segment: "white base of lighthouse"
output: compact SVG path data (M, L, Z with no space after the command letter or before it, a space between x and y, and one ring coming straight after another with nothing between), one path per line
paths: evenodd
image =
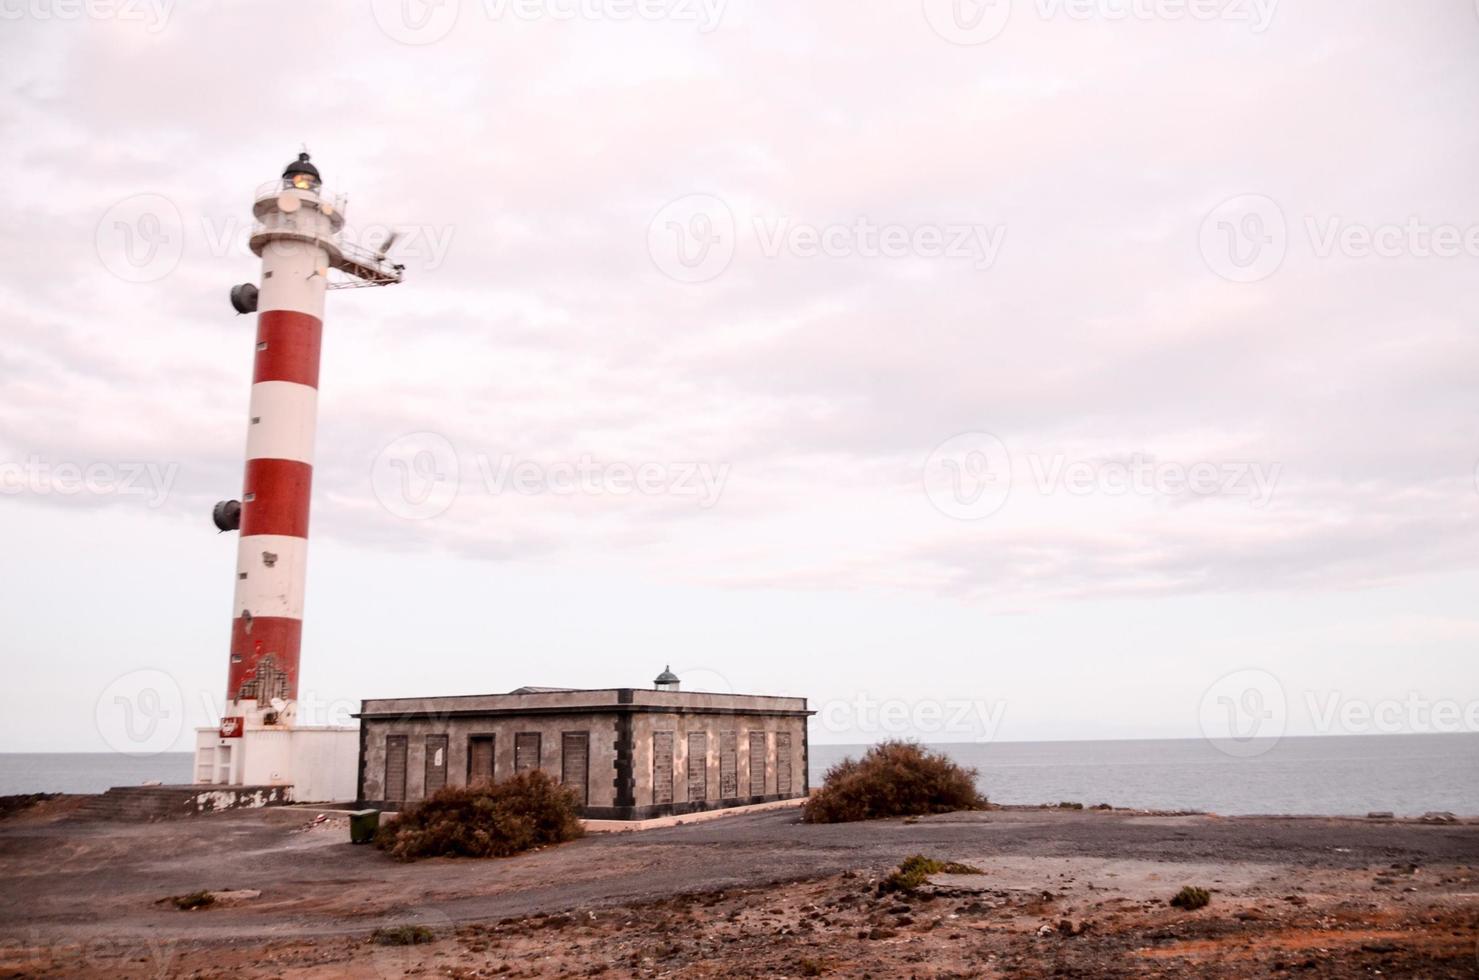
M219 728L198 728L195 748L194 783L239 786L289 786L294 802L350 802L356 798L360 730L356 727L332 726L274 727L249 728L225 738Z

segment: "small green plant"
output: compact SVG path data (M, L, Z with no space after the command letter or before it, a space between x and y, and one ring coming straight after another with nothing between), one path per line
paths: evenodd
M215 897L209 892L204 890L182 895L172 896L167 899L176 908L182 910L195 910L209 907L215 903Z
M890 741L871 746L860 760L846 759L827 770L822 787L813 794L803 810L803 820L812 823L829 823L932 814L983 808L987 803L976 787L977 770L961 766L946 756L926 749L915 742Z
M426 800L411 805L399 817L382 823L375 836L375 845L401 861L436 856L504 857L534 848L575 839L583 835L576 794L539 770L528 770L498 782L444 788Z
M879 893L901 892L910 893L922 886L930 875L943 873L948 874L983 874L983 870L967 864L951 861L942 861L919 855L914 855L905 859L898 868L883 880L878 887Z
M400 925L398 926L376 928L371 935L371 940L377 944L391 946L404 946L425 944L433 942L435 938L434 933L428 927L417 925Z
M1210 893L1205 888L1190 886L1184 886L1170 901L1169 905L1189 911L1201 908L1209 904L1210 900Z

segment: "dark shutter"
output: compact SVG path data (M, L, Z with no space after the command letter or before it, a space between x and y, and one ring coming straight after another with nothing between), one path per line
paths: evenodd
M386 741L385 774L384 797L387 802L403 802L406 798L407 750L407 735L388 735Z
M425 741L425 796L430 796L445 787L447 778L448 735L427 735Z
M469 784L491 781L494 777L494 754L495 744L493 735L471 736L469 740L469 765L468 780Z
M720 799L735 799L738 795L737 770L737 732L720 732Z
M653 804L669 804L673 803L674 783L674 732L656 732L653 736Z
M688 755L687 761L688 795L689 801L694 802L707 800L707 732L694 732L687 735Z
M792 774L791 735L787 733L776 733L776 754L777 793L784 797L789 797L792 792Z
M525 733L516 733L515 754L515 771L520 772L530 769L536 769L540 768L541 738L540 733Z
M585 732L567 732L562 734L562 752L561 779L562 785L575 791L579 802L583 807L587 802L589 766L589 734Z
M767 752L767 740L765 732L749 732L749 760L750 796L761 796L765 795Z

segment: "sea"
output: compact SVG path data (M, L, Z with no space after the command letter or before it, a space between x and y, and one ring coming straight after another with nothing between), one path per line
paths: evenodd
M978 771L979 788L994 802L1006 804L1054 804L1062 802L1162 810L1195 810L1226 814L1364 815L1375 810L1413 817L1429 811L1449 811L1461 816L1479 816L1479 733L1288 737L1242 748L1236 757L1204 739L947 743L929 746ZM192 762L190 753L166 753L145 757L86 753L0 754L0 795L42 792L96 793L112 786L190 782ZM810 783L820 785L827 768L846 757L858 757L868 746L811 744Z
M1217 743L1201 739L948 743L932 747L978 771L978 785L991 801L1006 804L1055 804L1061 802L1161 810L1195 810L1222 814L1363 815L1387 810L1399 816L1419 816L1428 811L1449 811L1461 816L1479 816L1479 733L1283 737L1242 745L1238 756L1225 753ZM866 751L866 746L811 745L811 783L818 786L826 769L837 761Z

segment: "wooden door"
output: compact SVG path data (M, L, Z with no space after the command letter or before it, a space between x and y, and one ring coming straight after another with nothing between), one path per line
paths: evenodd
M792 793L792 772L791 735L787 733L776 733L776 759L777 793L784 797L789 797Z
M575 791L580 805L585 806L588 800L589 756L589 732L564 732L562 736L562 748L561 779L562 785Z
M707 732L693 732L688 734L687 741L688 752L687 765L688 797L691 802L707 800Z
M733 799L738 796L737 765L737 732L720 732L720 799Z
M767 738L765 732L749 732L749 758L750 796L763 796L765 792L767 759Z
M515 756L515 768L516 772L540 768L541 744L541 733L516 733Z
M447 778L448 735L427 735L425 741L425 758L424 778L425 796L429 797L446 786Z
M673 803L674 785L674 732L656 732L653 736L653 804L669 804Z
M491 735L477 735L469 737L468 756L468 785L494 780L495 752L495 737Z
M386 739L385 774L384 781L384 797L387 802L403 802L406 798L407 750L408 738L404 735L388 735Z

